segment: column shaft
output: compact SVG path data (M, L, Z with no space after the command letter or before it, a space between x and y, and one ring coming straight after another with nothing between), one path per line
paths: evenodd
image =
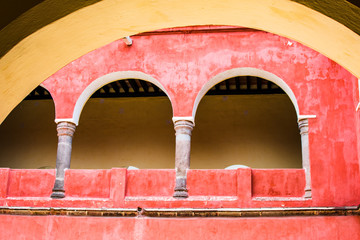
M70 122L61 122L57 124L58 140L57 156L56 163L56 179L54 185L53 191L51 195L52 198L64 198L65 196L64 184L65 170L70 168L71 155L72 147L72 141L73 135L75 131L76 125Z
M299 121L298 120L301 137L302 157L303 170L304 168L305 170L305 178L306 182L305 187L305 193L304 197L307 198L311 198L312 194L311 193L311 174L310 169L309 150L309 146L308 129L309 131L308 123L308 119L301 119Z
M193 129L193 123L189 121L183 120L175 121L176 141L175 166L176 174L175 191L173 196L177 198L187 198L188 196L186 183L187 175L187 171L190 166L190 161L191 139L191 133Z

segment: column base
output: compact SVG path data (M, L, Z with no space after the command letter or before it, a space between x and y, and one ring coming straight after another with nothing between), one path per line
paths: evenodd
M312 194L311 189L305 189L305 191L304 198L308 199L312 198Z
M53 191L51 195L51 198L60 199L60 198L64 198L65 196L65 192L63 191Z
M188 194L187 190L183 191L179 190L175 190L174 194L173 195L174 198L188 198Z
M61 179L56 179L54 185L53 189L52 190L51 198L64 198L65 196L64 184L64 180L60 178Z
M188 196L188 191L186 185L186 178L176 178L176 185L174 189L174 192L173 197L176 198L187 198Z

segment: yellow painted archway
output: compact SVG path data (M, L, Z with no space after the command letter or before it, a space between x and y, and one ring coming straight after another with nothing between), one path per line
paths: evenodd
M341 24L322 14L295 2L287 0L278 0L274 1L264 0L253 1L243 0L184 0L180 1L164 0L135 0L129 1L103 0L78 10L38 30L21 41L0 59L0 122L2 122L12 109L33 89L48 77L73 60L93 50L120 38L141 32L171 27L195 25L235 25L258 29L270 32L293 39L325 55L338 63L360 78L360 36Z

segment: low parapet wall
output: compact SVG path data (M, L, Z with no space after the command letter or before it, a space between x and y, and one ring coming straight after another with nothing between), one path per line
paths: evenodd
M0 206L53 207L75 207L98 208L127 208L148 207L160 208L186 207L195 208L240 208L273 207L302 207L312 206L312 199L303 199L305 183L304 169L278 169L274 170L242 168L233 170L188 170L188 182L189 198L180 200L173 198L175 170L131 170L114 168L105 170L67 170L65 177L65 187L66 197L62 199L51 199L50 197L55 177L55 170L9 169L0 169Z
M322 199L303 198L305 185L305 175L303 169L282 169L272 170L243 168L234 170L188 170L189 198L179 200L172 197L174 185L175 170L131 170L115 168L104 170L67 170L65 176L65 185L66 197L62 199L54 199L50 198L55 177L55 170L0 169L0 239L179 239L328 239L349 239L359 235L359 207L341 207L341 201L337 207L320 207Z

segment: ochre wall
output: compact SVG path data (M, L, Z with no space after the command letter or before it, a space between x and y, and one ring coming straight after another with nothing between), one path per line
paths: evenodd
M2 104L0 111L0 122L4 119L11 111L31 90L66 64L93 50L122 37L156 29L169 27L210 24L223 25L235 25L264 30L288 37L304 44L322 53L340 64L358 77L360 76L358 65L360 57L360 45L359 36L341 24L323 15L300 4L286 0L270 1L248 1L230 0L223 2L212 0L205 3L201 1L153 1L149 4L141 1L121 1L103 0L66 16L40 29L23 40L19 43L0 59L0 83L2 87L0 91L0 100Z
M295 110L287 95L253 95L249 96L206 96L200 103L196 117L196 125L193 132L191 168L195 169L214 168L224 168L233 164L241 164L256 168L301 168L300 135L297 127ZM85 106L73 140L72 168L105 168L135 166L141 168L174 168L175 142L170 101L165 97L155 97L151 98L90 99ZM0 167L21 168L55 168L57 140L54 119L54 106L51 100L26 100L21 103L9 116L0 127Z

